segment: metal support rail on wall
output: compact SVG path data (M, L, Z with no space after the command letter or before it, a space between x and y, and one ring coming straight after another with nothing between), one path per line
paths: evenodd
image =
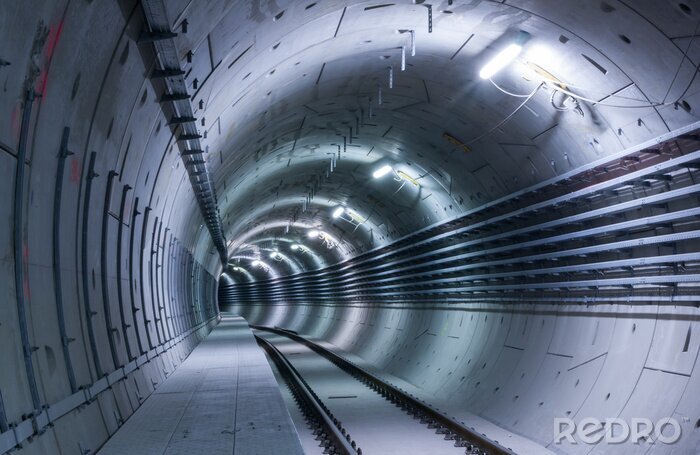
M176 141L180 150L180 155L189 178L201 212L223 265L227 263L226 243L220 215L217 206L217 198L212 179L207 169L200 140L202 137L198 131L184 76L185 72L181 67L174 38L178 34L171 32L163 0L141 0L147 29L143 31L139 39L139 43L151 42L160 67L152 72L151 79L161 79L165 88L161 100L161 107L171 106L169 125L175 131L179 131ZM165 116L169 115L168 109L163 109Z
M264 305L340 305L429 304L483 302L602 303L647 303L696 304L700 297L700 208L700 130L688 130L645 149L637 149L567 176L513 195L469 212L463 216L406 237L390 245L322 270L257 282L230 285L220 290L221 304Z
M26 262L28 254L25 243L24 209L25 201L24 193L25 189L25 171L29 126L32 116L32 108L36 95L31 83L29 83L24 102L17 155L13 210L13 236L14 258L15 286L17 305L17 313L25 367L26 380L29 387L33 409L33 413L38 413L42 406L36 379L32 356L36 349L31 345L28 332L26 292L28 291L28 282L25 272Z

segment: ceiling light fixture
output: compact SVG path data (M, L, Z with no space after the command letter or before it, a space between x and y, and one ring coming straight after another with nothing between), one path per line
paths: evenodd
M384 176L392 171L394 169L389 165L385 165L374 171L372 175L374 179L378 179Z
M518 57L523 50L523 46L530 40L531 36L527 31L520 30L518 34L512 39L510 44L503 49L490 60L480 71L479 76L483 79L490 79L496 74L502 70Z
M332 214L333 219L334 218L338 218L345 212L345 208L343 207L337 207Z
M518 44L511 44L500 52L481 69L479 76L483 79L489 79L499 72L515 59L522 51L522 46Z
M367 220L363 217L356 211L348 207L339 206L333 211L332 216L333 218L345 221L353 225L356 229ZM324 232L321 232L321 236L323 236Z
M324 231L316 230L318 229L314 229L308 232L308 237L314 239L320 239L326 247L330 249L338 246L338 241L331 236L331 235ZM307 250L300 245L299 247L303 252Z

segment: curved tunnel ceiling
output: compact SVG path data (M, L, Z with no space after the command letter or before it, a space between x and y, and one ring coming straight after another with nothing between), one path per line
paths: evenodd
M698 269L698 88L700 2L695 0L581 1L534 0L354 1L134 0L102 1L0 2L0 189L8 202L0 208L0 285L6 291L0 311L0 452L51 453L97 450L181 362L218 321L220 311L235 311L254 323L287 328L330 344L495 439L506 440L519 452L542 454L551 448L551 421L556 415L677 415L687 435L681 450L697 448ZM489 80L479 77L482 67L514 42L522 44L522 53ZM601 449L605 453L639 453L631 445ZM582 454L590 448L565 446L560 452ZM386 165L392 170L377 179L372 175Z
M195 114L207 121L208 166L214 174L230 254L234 254L242 242L270 234L266 226L303 222L325 228L348 247L335 260L344 259L524 187L569 170L689 122L695 89L687 90L693 68L683 57L685 41L668 37L692 34L693 16L675 4L670 18L652 16L651 4L629 5L600 2L572 5L543 2L476 2L443 2L432 6L432 26L429 22L428 4L361 2L274 2L260 5L212 4L209 9L167 7L175 30L185 18L190 24L187 35L182 35L181 52L194 51L187 81L202 80L193 99L204 108ZM479 79L478 69L523 32L530 34L517 61L493 77L493 83ZM368 220L359 229L330 217L335 206L351 207ZM386 162L417 181L372 180L371 173ZM198 24L197 17L206 13L221 19ZM561 87L579 97L577 101L562 92ZM303 232L292 233L296 241L303 241ZM276 230L280 239L289 234Z

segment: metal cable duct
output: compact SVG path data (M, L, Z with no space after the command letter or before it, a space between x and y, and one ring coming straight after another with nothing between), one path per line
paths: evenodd
M213 242L219 253L222 265L227 263L226 242L217 205L216 191L205 161L205 153L200 142L202 137L199 133L184 78L185 72L181 68L176 45L174 39L178 35L171 31L164 5L162 0L142 0L141 4L143 8L147 29L142 32L138 42L152 42L160 66L151 72L151 79L163 81L164 91L161 97L162 104L171 106L172 114L168 125L175 131L179 130L177 141L183 163L187 171L200 208Z
M696 247L700 234L696 220L700 213L695 203L700 189L696 182L700 158L694 134L689 134L627 155L543 187L411 236L391 245L323 270L239 285L229 285L221 295L226 303L246 306L344 304L353 305L428 304L436 299L447 302L543 302L560 300L585 303L644 302L663 301L695 305L700 295L697 287L700 257Z

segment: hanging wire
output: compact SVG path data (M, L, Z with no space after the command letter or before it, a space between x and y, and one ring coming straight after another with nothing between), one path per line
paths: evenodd
M551 95L550 98L550 103L554 109L561 112L565 112L570 110L570 108L565 106L566 99L563 101L561 106L559 106L555 103L555 99L554 99L558 91L554 90L553 90Z
M544 82L542 82L531 92L515 110L495 126L489 130L477 137L465 143L467 144L471 144L476 142L492 133L497 129L507 122L525 106L525 105L536 93L544 84Z
M572 85L567 83L549 78L539 75L543 79L543 83L549 83L557 85L551 89L570 96L573 98L596 105L618 108L642 108L659 107L669 105L675 105L678 101L662 103L658 103L646 102L646 104L640 105L623 105L613 104L585 97L574 93L561 87L561 84L565 84L567 87ZM495 87L505 94L516 97L527 97L530 95L521 95L510 92L497 85L492 79L491 81ZM623 99L628 99L632 101L645 102L644 100L621 96L613 94L609 94L605 97L617 97Z
M683 64L688 54L694 40L700 27L700 18L695 27L694 31L684 52L681 60L677 68L673 78L664 97L663 101L665 102L679 74ZM700 65L696 65L694 73L688 85L682 93L675 102L677 103L687 92L697 76Z
M663 102L651 102L647 100L610 93L605 93L604 98L617 98L642 103L644 103L639 105L623 105L610 103L585 97L572 92L562 87L562 85L588 92L593 92L604 93L557 80L538 73L538 77L548 83L555 84L554 90L570 96L573 98L595 105L625 109L648 108L653 108L666 106L677 105L687 93L700 72L700 63L694 67L695 69L692 77L681 94L674 101L666 101L675 82L680 72L683 63L687 57L693 41L697 35L697 31L700 30L700 19L696 25L695 30L687 47L684 52L680 63L676 71L667 91ZM490 79L493 85L502 92L510 96L525 98L529 95L516 94L509 91L500 86L494 81Z
M530 94L524 94L522 95L513 93L503 88L497 84L494 80L490 78L489 80L497 89L506 94L511 96L516 97L526 98L530 96Z

